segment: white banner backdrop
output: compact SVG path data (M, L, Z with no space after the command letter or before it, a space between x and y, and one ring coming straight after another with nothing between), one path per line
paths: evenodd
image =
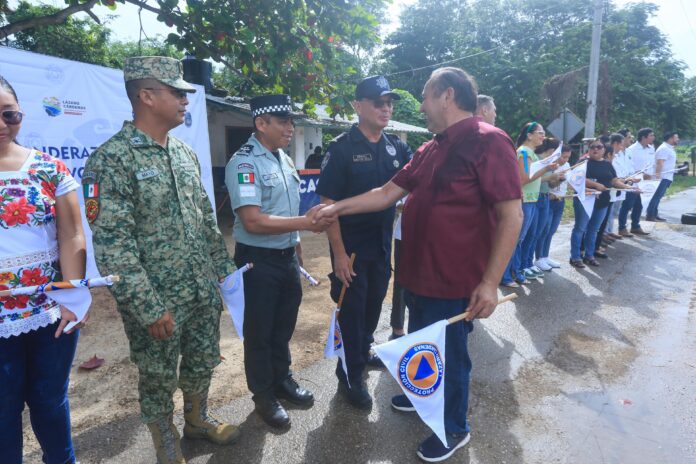
M0 74L9 81L17 93L21 109L25 114L18 140L20 144L41 150L63 161L77 181L81 182L84 166L90 154L99 146L121 129L124 121L132 119L132 109L126 95L122 71L28 52L0 46ZM214 196L204 87L196 85L197 93L190 94L185 123L173 130L172 134L190 145L198 156L201 167L201 177L214 209ZM98 276L92 255L91 236L83 211L83 221L88 240L88 262L87 277ZM82 192L80 188L80 200L83 208Z

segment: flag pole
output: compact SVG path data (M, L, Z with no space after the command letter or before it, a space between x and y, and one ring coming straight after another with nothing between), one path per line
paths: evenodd
M340 313L341 306L342 308L342 304L347 288L348 287L344 284L341 290L337 304L337 309ZM349 268L351 273L353 270L353 265L356 255L355 253L352 253L350 259Z
M85 288L91 288L105 286L109 286L116 282L120 282L120 278L117 274L104 277L69 281L60 281L27 287L19 287L0 291L0 297L4 297L24 295L30 295L40 293L45 293L64 289Z
M463 320L470 315L470 311L466 311L466 312L448 319L448 324L452 324L457 322ZM508 301L510 301L518 297L518 294L512 293L498 300L496 306Z

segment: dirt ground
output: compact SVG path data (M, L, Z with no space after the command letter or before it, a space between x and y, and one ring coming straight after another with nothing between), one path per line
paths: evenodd
M137 386L138 374L135 365L130 362L128 344L114 300L106 289L94 289L90 321L82 331L72 371L69 392L73 437L100 425L139 415ZM322 358L331 311L334 304L329 296L329 285L327 276L331 269L326 236L304 232L302 236L304 266L321 284L313 288L303 279L304 294L297 325L291 344L293 368L299 370ZM212 409L228 403L235 398L248 393L244 372L242 343L234 330L229 314L225 311L222 316L221 331L221 353L224 359L214 372L209 401ZM24 430L25 440L25 454L38 448L25 410ZM80 370L78 366L95 355L105 360L104 366L91 371ZM232 256L234 243L231 237L231 225L222 223L221 228ZM177 392L175 399L176 408L180 413L182 406L181 392Z

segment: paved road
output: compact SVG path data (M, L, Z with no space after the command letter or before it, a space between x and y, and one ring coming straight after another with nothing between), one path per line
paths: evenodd
M458 463L675 463L696 462L696 359L696 287L693 275L696 262L696 226L644 223L651 237L620 240L609 251L610 257L597 269L574 270L567 265L569 226L564 224L556 237L551 256L564 263L563 268L548 274L543 283L533 283L519 291L521 298L500 308L489 320L478 323L470 344L474 365L470 418L473 430L471 443L450 461ZM430 433L416 416L390 410L388 400L399 388L386 371L371 370L368 384L376 399L372 412L363 413L350 409L336 393L332 362L323 361L295 375L314 390L318 401L311 410L291 410L293 427L284 433L270 430L253 413L250 397L242 397L216 412L224 419L242 424L243 441L227 448L184 441L184 452L190 463L418 463L414 453L418 443ZM81 463L154 463L154 456L147 430L133 417L124 421L103 424L76 437L76 445ZM676 224L682 211L694 211L695 189L665 201L660 213ZM388 334L388 317L383 317L377 339L383 342Z

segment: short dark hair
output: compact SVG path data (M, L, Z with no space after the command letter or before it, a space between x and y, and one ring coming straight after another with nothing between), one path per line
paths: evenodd
M665 141L665 142L671 138L675 135L678 135L678 132L674 131L667 131L669 132L665 132L663 136L663 141Z
M614 133L610 135L610 144L619 143L623 143L625 137L623 134L619 133Z
M535 149L535 154L541 154L548 150L553 149L555 150L560 144L560 142L558 139L551 137L546 137L540 146Z
M450 67L443 67L433 71L426 85L429 85L434 95L439 96L450 87L453 88L455 96L454 99L459 109L473 113L476 109L478 88L474 78L460 68Z
M154 85L159 81L155 80L157 79L148 78L144 79L138 79L127 81L125 85L127 96L134 107L139 99L139 94L141 90Z
M625 138L630 132L631 131L627 128L625 127L618 130L617 133L621 135Z
M654 133L654 131L650 128L641 128L637 133L637 139L639 142L643 139L647 137L652 133Z

